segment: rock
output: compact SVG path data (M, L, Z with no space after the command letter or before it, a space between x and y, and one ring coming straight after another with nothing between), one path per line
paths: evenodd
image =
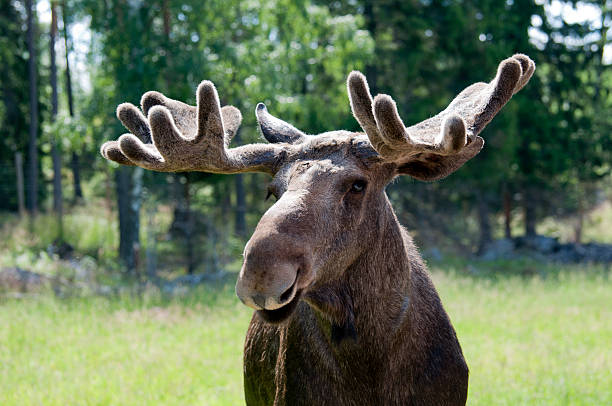
M511 258L516 255L514 254L515 246L513 240L509 239L502 239L498 240L494 240L485 246L480 256L484 260L493 261L491 260L506 259Z
M4 268L0 270L0 290L10 292L26 292L39 291L48 285L51 280L51 278L45 275L36 273L18 268L17 266L13 268Z
M85 256L79 259L73 258L68 262L69 267L74 270L74 278L76 281L90 283L94 282L96 267L97 265L94 259L88 256Z
M550 237L539 235L524 237L519 237L514 239L516 248L523 248L533 250L543 254L548 254L554 252L559 247L559 243L557 238Z
M219 282L227 278L230 274L222 270L214 273L200 273L183 275L166 282L161 285L161 291L167 294L180 296L185 294L192 288L204 283Z
M68 259L72 258L74 251L74 247L71 245L64 241L60 241L56 240L51 244L47 248L47 253L51 256L57 256L61 259Z
M612 263L612 244L591 243L585 244L565 243L561 243L555 238L544 236L534 236L530 237L518 237L512 240L506 239L496 240L487 245L480 256L484 260L512 259L517 257L524 256L540 261L551 261L563 263L595 262L598 263Z

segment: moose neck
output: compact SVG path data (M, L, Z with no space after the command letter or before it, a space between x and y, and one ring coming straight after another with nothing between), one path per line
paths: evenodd
M400 225L386 195L382 195L380 209L372 219L370 231L364 245L364 250L352 264L343 272L340 280L320 287L308 294L306 299L317 311L321 328L329 331L332 343L340 344L345 340L364 346L374 341L378 346L386 341L390 341L401 325L407 321L410 308L410 252L416 252L410 238Z

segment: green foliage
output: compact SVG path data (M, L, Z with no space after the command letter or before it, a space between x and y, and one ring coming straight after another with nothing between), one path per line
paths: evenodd
M397 101L404 123L414 124L442 110L459 91L473 82L491 80L500 60L520 51L535 59L538 70L526 88L517 94L482 134L487 143L481 153L450 178L429 185L402 178L390 190L401 219L421 235L429 233L425 228L446 229L438 235L463 251L473 252L487 217L493 225L492 235L501 235L498 219L506 203L511 206L511 224L524 223L520 207L533 202L543 230L550 230L548 223L584 215L602 201L601 191L611 176L612 72L604 59L604 48L610 45L610 8L607 1L567 2L570 6L587 3L602 14L595 20L570 23L546 11L551 2L525 0L503 1L381 1L359 0L324 2L313 0L272 0L263 3L251 0L174 1L70 0L66 3L70 26L85 25L92 39L72 38L75 80L85 65L86 76L74 81L76 117L67 118L65 90L60 79L60 113L55 124L48 123L48 36L38 35L42 132L40 139L42 194L51 187L50 139L60 140L64 159L63 183L72 180L68 159L73 151L80 155L81 175L90 191L85 198L119 198L113 187L116 166L99 158L99 145L126 132L114 115L117 104L127 101L138 105L142 93L154 89L193 105L195 88L203 78L216 83L223 104L237 105L244 115L243 126L233 145L260 141L253 112L256 102L265 102L271 112L311 134L336 129L360 130L351 116L345 88L345 76L353 69L365 71L374 93L390 93ZM24 2L1 0L0 5L0 128L5 132L0 143L0 189L3 194L0 210L16 210L14 151L25 152L28 125L27 62ZM190 196L195 217L210 218L217 239L209 247L231 246L228 252L239 252L239 238L232 241L238 197L234 177L191 173L185 194L174 186L186 177L146 172L143 179L147 205L184 205L183 199ZM247 234L270 204L264 203L266 175L244 174ZM58 42L59 72L63 77L63 48ZM208 237L203 226L193 241L201 242ZM437 212L446 214L438 223L427 223ZM47 32L46 24L40 24L40 33Z
M53 260L47 252L56 243L58 224L54 214L43 214L38 216L33 220L5 214L1 219L2 226L0 233L3 237L0 243L0 267L18 266L31 271L41 271L46 274L53 275L52 269L45 269L48 260ZM74 248L77 257L88 256L92 257L104 264L111 264L116 255L116 251L118 244L116 218L100 204L93 206L76 208L64 218L64 232L67 237L67 242ZM99 214L95 216L90 215L94 210Z
M15 177L14 153L22 152L25 162L29 123L29 95L28 56L26 40L26 14L25 7L17 2L6 0L0 0L0 135L0 179L10 179L10 181L0 181L0 193L3 197L0 201L0 210L17 210L16 186L14 181Z
M71 116L63 111L59 113L54 122L46 122L43 131L48 137L47 143L54 138L62 150L72 151L70 150L81 151L87 145L92 145L91 133L87 131L87 125L81 117L77 116Z

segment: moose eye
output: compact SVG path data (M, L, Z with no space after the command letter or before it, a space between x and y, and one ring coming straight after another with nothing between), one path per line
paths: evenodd
M366 187L367 183L365 181L361 180L356 180L358 181L354 181L351 186L351 192L358 193L360 193L364 191Z

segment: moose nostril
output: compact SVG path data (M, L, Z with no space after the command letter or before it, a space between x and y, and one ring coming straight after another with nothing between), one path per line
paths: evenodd
M296 272L296 277L292 285L285 291L279 296L280 302L278 303L283 303L290 299L297 281L297 276L299 273L299 269L297 273Z
M255 304L259 306L261 308L265 308L265 303L266 299L265 296L264 296L260 294L257 294L252 297L252 298Z
M289 299L293 290L293 285L283 293L280 297L280 303L283 303Z

